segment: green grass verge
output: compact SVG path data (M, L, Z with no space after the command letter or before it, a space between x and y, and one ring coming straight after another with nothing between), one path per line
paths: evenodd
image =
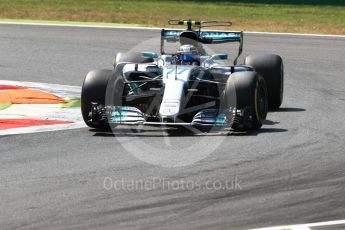
M147 0L76 0L72 1L68 0L0 0L0 18L7 19L22 19L66 21L94 22L135 24L161 27L166 25L168 19L177 18L208 20L229 20L234 22L233 30L281 32L317 33L330 34L345 34L345 7L340 4L335 4L339 6L322 5L325 1L321 0L315 1L321 5L289 4L291 5L278 4L264 4L272 1L268 0L242 0L246 2L263 2L261 3L236 3L231 1L219 0L194 1L190 0L184 1L171 0L169 1ZM308 0L302 0L302 3L308 3Z
M269 4L285 4L304 5L328 5L339 6L343 6L345 5L345 1L343 0L278 0L229 0L208 0L208 2L218 3L221 2L225 2L230 3L228 2L237 3L250 3ZM204 0L183 0L186 1L199 2L204 2Z

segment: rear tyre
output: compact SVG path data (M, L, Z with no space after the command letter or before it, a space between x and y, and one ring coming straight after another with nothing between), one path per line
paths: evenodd
M267 90L264 78L255 72L238 72L231 75L228 80L224 92L224 103L227 108L234 107L238 109L245 110L247 114L243 117L234 116L231 128L235 130L254 130L259 129L262 125L264 120L266 119L268 107ZM243 119L248 119L245 117L249 117L248 121Z
M270 110L278 110L281 105L283 100L284 82L284 70L282 58L280 56L272 54L267 55L251 55L246 57L245 61L245 65L249 66L254 67L255 71L262 75L265 80L267 86L268 98L268 105Z
M120 52L116 54L113 65L114 67L115 68L117 64L122 62L139 63L149 63L154 62L154 59L150 58L143 57L141 52L136 52L122 53Z
M95 102L99 104L105 105L105 96L108 82L114 72L111 70L93 70L88 73L84 80L81 93L81 110L84 122L90 127L93 128L104 129L108 128L108 123L96 123L90 121L91 103Z

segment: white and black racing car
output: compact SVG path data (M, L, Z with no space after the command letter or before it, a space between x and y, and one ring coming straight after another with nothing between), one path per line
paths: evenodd
M247 56L242 65L236 64L242 52L243 42L243 33L235 31L206 31L200 29L210 26L230 26L232 22L210 21L170 20L169 25L187 25L187 30L173 29L161 29L160 55L154 52L143 52L117 53L113 70L93 70L88 73L83 83L81 97L81 109L84 121L89 127L96 128L114 127L118 125L132 125L169 126L177 128L194 127L222 127L234 130L255 130L261 127L266 117L268 110L278 110L283 100L283 90L284 74L282 57L274 54ZM227 64L228 55L224 53L209 54L203 47L212 44L239 42L239 51L232 64ZM166 51L166 46L171 43L178 44L178 48L171 52Z

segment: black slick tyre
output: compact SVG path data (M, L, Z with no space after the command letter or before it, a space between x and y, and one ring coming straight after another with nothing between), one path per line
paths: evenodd
M231 75L228 80L224 92L224 105L228 108L232 107L232 108L236 107L238 109L247 111L246 117L242 118L234 116L231 128L235 130L254 130L259 129L262 125L264 120L266 119L268 107L267 90L264 78L255 72L238 72Z
M284 67L282 59L280 56L272 54L268 54L264 55L251 55L246 57L245 61L245 65L249 66L254 67L255 71L259 73L265 80L267 86L268 98L268 105L270 110L278 110L281 105L283 101L284 83Z
M108 128L108 124L104 123L92 122L90 119L91 105L92 101L105 106L105 98L108 82L114 72L111 70L93 70L88 73L84 80L81 93L81 111L84 122L90 127L100 129Z

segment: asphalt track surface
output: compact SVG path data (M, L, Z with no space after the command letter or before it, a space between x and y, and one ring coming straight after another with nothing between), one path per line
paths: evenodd
M286 74L284 102L280 111L269 113L266 124L261 131L244 135L228 135L218 149L206 158L190 166L174 168L156 166L140 161L125 150L120 143L122 138L115 138L112 134L91 131L87 128L71 130L0 137L0 229L240 229L344 219L345 215L345 77L345 38L246 34L244 53L278 53L284 58ZM92 69L110 68L115 52L128 50L141 40L159 36L159 31L122 29L104 29L9 25L0 25L0 79L54 83L70 85L81 85L85 74ZM106 177L116 180L150 180L154 178L163 178L168 181L189 181L202 184L208 181L225 182L237 177L241 188L220 190L214 189L165 189L159 186L153 189L119 190L107 190L103 184ZM193 142L199 136L173 136L170 140L183 151L183 146ZM158 146L166 136L148 133L144 140ZM209 136L208 140L215 143L220 136Z

